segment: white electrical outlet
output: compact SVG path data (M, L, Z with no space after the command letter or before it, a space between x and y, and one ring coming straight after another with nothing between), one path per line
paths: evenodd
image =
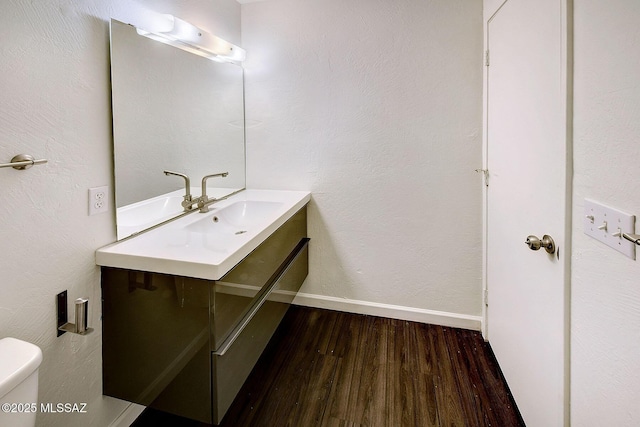
M102 187L89 188L88 209L89 215L95 215L101 213L107 212L109 207L108 203L109 199L108 194L109 186L100 186Z

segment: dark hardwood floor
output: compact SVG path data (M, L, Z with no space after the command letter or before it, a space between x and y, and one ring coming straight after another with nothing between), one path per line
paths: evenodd
M333 427L377 426L399 427L446 426L486 426L507 427L524 425L489 346L478 332L377 317L292 306L221 424L226 427L252 426ZM131 427L158 426L205 426L200 423L147 409Z

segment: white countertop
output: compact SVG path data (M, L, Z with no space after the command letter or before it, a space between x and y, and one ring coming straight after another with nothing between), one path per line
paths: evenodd
M219 279L265 240L310 200L310 193L301 191L257 190L248 189L209 206L210 212L204 214L195 212L136 236L101 248L96 251L96 261L97 265L215 280Z

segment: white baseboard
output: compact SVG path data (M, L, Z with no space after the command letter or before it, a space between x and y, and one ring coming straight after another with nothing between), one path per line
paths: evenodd
M480 331L482 326L482 316L476 316L402 306L341 298L299 292L295 298L292 304L303 306L328 309L332 310L390 318L438 325Z
M147 407L134 403L130 403L126 408L108 427L130 427L130 426L144 410Z

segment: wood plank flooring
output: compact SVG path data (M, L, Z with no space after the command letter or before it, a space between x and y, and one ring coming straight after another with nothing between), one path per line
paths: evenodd
M506 427L524 425L489 346L478 332L391 319L302 307L292 306L221 424L225 427L257 426L274 427L358 427L487 426ZM147 409L131 427L164 425L196 427L204 424Z

